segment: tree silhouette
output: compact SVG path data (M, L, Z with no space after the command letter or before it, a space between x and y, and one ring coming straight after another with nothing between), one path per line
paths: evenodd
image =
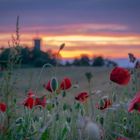
M56 58L54 57L53 56L52 52L48 51L50 52L44 52L40 50L34 49L32 51L28 48L27 47L25 48L20 47L20 55L19 53L20 57L21 63L22 64L29 66L42 67L45 63L49 63L53 65L57 64L56 63ZM10 52L14 50L17 51L17 50L16 46L14 49L14 46L11 50L11 48L7 48L1 51L0 56L0 63L1 67L7 67L7 64L10 58L11 58L10 55L14 52Z
M93 60L92 66L104 66L105 62L104 64L104 60L102 56L97 56L99 57L95 57Z

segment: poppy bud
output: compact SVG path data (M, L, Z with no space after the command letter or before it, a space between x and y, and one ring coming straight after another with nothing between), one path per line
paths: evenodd
M56 77L53 77L50 82L50 86L52 91L55 92L58 88L58 81Z
M88 81L89 82L90 82L93 76L91 72L86 72L85 75Z
M65 48L65 43L64 43L60 45L59 51L63 50L64 46Z

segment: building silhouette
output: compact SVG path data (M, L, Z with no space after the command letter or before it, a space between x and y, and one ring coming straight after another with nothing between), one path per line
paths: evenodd
M34 41L34 48L35 50L39 50L40 52L41 46L41 39L39 38L35 38Z

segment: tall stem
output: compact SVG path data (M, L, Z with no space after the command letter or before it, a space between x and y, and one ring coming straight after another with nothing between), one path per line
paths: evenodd
M91 91L91 82L89 80L88 85L89 83L89 89L90 101L91 114L91 119L93 119L94 113L94 105L91 94L92 94Z
M48 67L54 68L53 65L52 65L48 63L47 63L42 66L44 67L42 67L38 77L37 84L35 91L35 93L37 93L41 79L42 73L45 68L45 67L50 66ZM56 75L56 71L53 69L54 74Z

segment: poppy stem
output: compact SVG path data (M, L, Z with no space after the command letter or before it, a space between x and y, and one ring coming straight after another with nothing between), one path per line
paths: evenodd
M42 66L44 67L42 67L38 77L36 89L35 87L35 93L37 93L41 79L42 74L45 68L48 66L52 68L54 73L56 76L56 73L54 69L53 68L54 68L53 65L52 65L48 63L47 63Z
M3 114L0 110L0 124L3 125L4 121L4 112Z
M134 80L135 82L135 88L137 92L138 90L138 82L137 73L136 69L133 69Z
M94 106L92 98L92 96L90 96L90 102L91 114L91 119L93 119L94 113ZM91 90L91 82L90 81L88 82L89 86L89 95L92 95ZM90 112L90 111L89 110L89 112Z

